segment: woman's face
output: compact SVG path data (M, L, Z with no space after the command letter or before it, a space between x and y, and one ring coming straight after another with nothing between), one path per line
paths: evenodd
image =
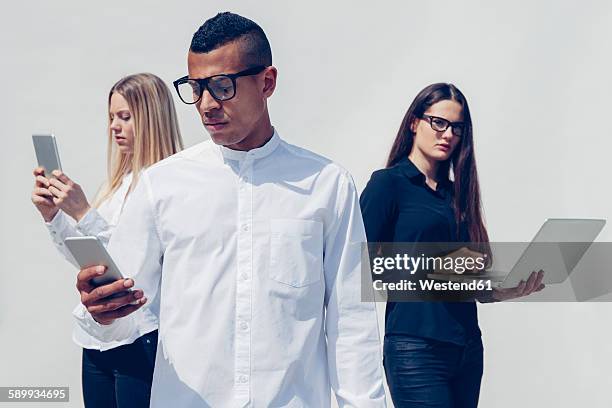
M434 118L416 119L412 124L411 129L415 134L414 138L413 151L416 149L418 153L429 160L442 161L449 159L457 146L461 142L461 137L454 134L451 125L444 131L434 129L430 123L432 119L435 128L442 129L447 124L443 120L454 123L463 121L462 107L458 102L451 100L443 100L434 104L425 111L425 115Z
M111 134L118 147L119 151L125 154L129 154L133 153L134 141L134 127L132 115L127 102L123 96L116 92L111 95L109 111L110 125Z

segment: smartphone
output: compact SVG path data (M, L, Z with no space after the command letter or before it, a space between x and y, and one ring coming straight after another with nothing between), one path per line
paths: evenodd
M45 169L45 177L53 177L51 173L54 170L62 170L55 136L52 134L45 134L43 135L32 135L35 152L37 157L38 165Z
M95 286L99 286L111 283L124 278L118 268L102 243L96 236L86 236L84 237L69 237L65 239L64 243L79 265L83 269L93 266L102 265L107 267L105 274L93 278L92 282Z

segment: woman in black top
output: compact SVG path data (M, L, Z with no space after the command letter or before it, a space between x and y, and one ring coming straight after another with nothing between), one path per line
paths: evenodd
M480 201L480 193L474 154L470 112L464 95L453 84L439 83L428 86L419 93L406 113L388 159L387 168L373 172L360 200L369 243L386 242L472 242L488 247L488 235L483 222ZM387 302L385 318L384 366L395 407L477 407L480 385L483 369L483 350L475 302ZM542 273L535 274L516 288L495 290L488 300L502 300L527 295L542 288Z

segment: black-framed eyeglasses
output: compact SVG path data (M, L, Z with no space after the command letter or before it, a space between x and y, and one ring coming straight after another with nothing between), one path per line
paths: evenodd
M236 79L240 77L255 75L261 73L267 66L255 66L233 74L219 74L204 78L200 78L193 79L185 76L174 81L173 84L181 100L186 104L195 104L201 99L204 89L207 89L213 98L219 101L226 101L233 98L236 93Z
M443 118L435 116L427 115L423 114L421 119L428 121L431 127L435 131L440 132L444 132L450 127L452 128L452 132L454 136L461 137L465 134L465 122L451 122Z

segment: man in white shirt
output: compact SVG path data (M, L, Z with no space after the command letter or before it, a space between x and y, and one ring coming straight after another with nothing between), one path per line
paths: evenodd
M151 399L151 407L329 407L332 388L340 407L385 407L385 400L375 304L361 301L361 243L366 240L355 186L348 172L329 160L283 141L270 123L266 101L274 92L277 74L265 34L257 24L233 13L221 13L205 22L194 35L188 55L188 76L175 81L177 91L185 103L194 103L212 140L201 143L146 169L126 204L122 218L109 244L109 251L128 278L96 289L88 283L100 267L81 270L77 282L83 305L84 329L101 340L126 338L136 329L134 311L150 299L151 309L159 315L159 343ZM135 285L139 288L112 300L105 297Z

